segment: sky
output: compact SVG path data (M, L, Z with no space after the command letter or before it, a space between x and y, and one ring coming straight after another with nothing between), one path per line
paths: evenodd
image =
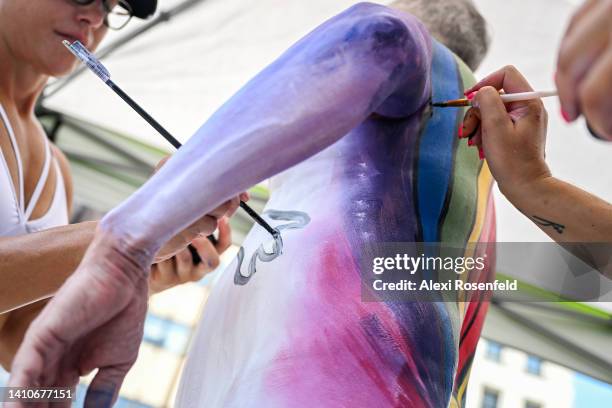
M574 398L574 408L609 408L612 404L612 385L601 382L581 374L576 374L574 378L575 395Z

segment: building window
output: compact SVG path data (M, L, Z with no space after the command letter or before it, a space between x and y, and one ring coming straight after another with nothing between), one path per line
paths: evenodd
M527 372L536 375L541 375L541 359L535 356L529 355L527 361Z
M499 392L495 390L489 388L485 388L484 391L482 403L482 408L497 408L498 406Z
M531 401L525 401L525 403L524 407L527 408L541 408L543 407L542 404Z
M185 325L150 314L146 316L143 340L158 347L163 348L175 354L183 354L186 350L190 337L191 329Z
M501 360L501 355L502 347L500 344L490 341L487 342L486 356L488 359L493 361L500 362Z

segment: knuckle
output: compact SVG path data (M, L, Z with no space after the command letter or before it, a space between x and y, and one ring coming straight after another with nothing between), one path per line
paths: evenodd
M508 64L502 69L507 73L513 73L511 74L517 73L519 72L515 65L511 65L513 64Z
M206 215L199 221L197 227L197 231L195 231L195 235L202 234L207 234L212 233L215 229L217 225L217 219L210 215Z
M176 255L177 259L178 260L180 264L187 264L192 259L191 255L187 250L183 250Z
M213 257L211 257L208 261L208 266L209 264L210 268L214 270L215 269L219 267L220 263L220 258L217 256Z
M543 100L537 99L530 102L529 106L530 110L535 116L544 118L547 117L547 112L542 101Z
M542 107L536 107L536 108L532 110L533 119L537 122L546 122L548 117L547 111Z
M505 118L496 115L495 117L490 118L490 123L489 121L490 127L492 127L494 129L499 129L503 128L506 124Z
M197 281L203 278L206 274L210 272L210 271L207 267L202 264L197 267L196 270L196 272L195 279L193 279Z
M490 96L494 94L497 95L498 93L498 92L494 87L490 86L485 86L479 90L479 94L480 94L483 96Z
M218 225L218 218L217 218L213 216L207 216L205 221L206 225L206 229L212 233L217 227Z
M564 75L568 73L570 69L572 63L572 59L570 57L570 51L566 41L565 40L560 47L557 62L557 73Z
M199 225L203 228L207 228L207 229L216 224L217 220L215 216L210 214L208 214L201 218Z
M599 106L602 106L603 102L598 92L590 87L581 87L579 91L579 95L580 105L583 111L588 112L593 112L597 110Z

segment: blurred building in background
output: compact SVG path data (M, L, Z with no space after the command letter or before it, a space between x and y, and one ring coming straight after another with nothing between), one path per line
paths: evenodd
M502 346L498 343L482 339L479 343L471 372L467 395L467 407L472 408L570 408L574 407L574 372L558 365L544 361L539 358L514 349Z

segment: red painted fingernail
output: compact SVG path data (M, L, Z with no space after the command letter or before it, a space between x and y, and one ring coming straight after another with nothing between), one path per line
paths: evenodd
M483 160L485 158L483 149L481 148L479 148L479 156L480 160Z
M566 123L570 123L570 121L571 121L569 116L562 108L561 111L561 115L564 120Z
M468 146L472 146L474 143L473 144L473 139L468 139Z
M458 130L458 137L459 139L463 138L463 125L460 125L459 129Z
M476 92L474 91L475 92L471 92L466 95L466 97L468 100L472 100L474 97Z

